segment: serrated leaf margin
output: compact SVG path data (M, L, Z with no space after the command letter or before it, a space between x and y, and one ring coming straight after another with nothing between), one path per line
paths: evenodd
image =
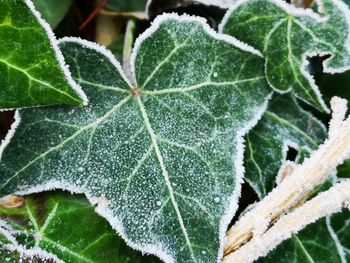
M8 244L4 244L0 243L0 249L2 248L9 251L10 252L17 252L21 257L30 259L36 257L38 257L44 261L42 262L52 262L49 260L54 260L55 263L65 263L55 255L39 248L37 247L30 249L28 249L18 244L16 240L11 233L10 227L7 224L4 220L0 220L0 234L4 236L10 243Z
M333 53L331 52L305 52L302 57L301 71L303 75L309 82L312 89L317 96L319 102L323 109L328 113L331 113L328 107L324 102L323 98L318 86L316 84L314 77L306 70L310 63L306 58L309 57L331 55L332 57ZM282 0L266 0L272 3L279 7L289 14L296 17L307 16L313 19L319 23L326 22L329 18L326 16L322 16L310 9L305 9L293 6L292 4L287 3ZM347 48L350 54L350 10L348 6L341 0L332 0L333 3L341 10L345 17L347 21L349 31L347 39L344 44ZM219 32L223 33L224 28L233 12L239 7L244 4L251 0L238 0L227 12L219 26ZM332 74L346 72L344 71L350 70L350 66L335 69L328 66L329 57L322 62L324 72ZM267 78L267 81L271 87L276 93L283 94L290 92L292 90L287 90L283 91L274 86ZM322 0L315 0L319 10L321 11L323 6ZM266 68L267 61L265 64L265 72L267 76ZM304 99L297 97L302 100Z

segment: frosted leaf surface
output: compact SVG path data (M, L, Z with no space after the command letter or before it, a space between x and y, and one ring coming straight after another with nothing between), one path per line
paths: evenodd
M12 236L9 238L14 240L13 248L21 248L25 251L41 250L61 260L60 262L71 263L81 262L84 263L91 263L95 262L102 263L157 263L161 262L155 256L143 256L140 252L132 250L125 243L115 232L105 220L95 213L95 207L90 204L83 196L77 195L72 195L63 192L47 193L35 194L25 197L25 203L21 207L11 208L0 208L0 217L7 229L10 229L7 234ZM12 263L18 262L18 254L10 251L7 245L12 243L2 234L0 228L0 244L4 249L0 251L0 262L11 255L17 256L15 259L6 261Z
M20 111L21 121L11 141L4 151L0 165L0 194L16 192L36 192L55 187L85 193L91 202L98 204L98 212L108 220L133 248L154 254L168 262L215 262L222 254L222 242L228 224L235 212L243 173L243 136L257 121L265 110L270 91L264 77L262 58L245 50L249 49L228 37L224 39L213 31L200 19L174 15L165 15L157 18L153 25L137 40L132 59L136 86L130 86L116 62L107 51L88 42L74 39L65 39L60 45L74 77L83 87L90 100L90 105L84 108L56 107Z
M86 98L80 88L73 80L66 66L62 55L57 46L57 42L52 31L47 23L41 19L40 15L34 8L33 3L29 0L0 0L0 109L7 109L34 106L58 104L81 105L86 102Z
M313 78L308 71L307 67L308 63L307 56L323 55L328 54L332 56L324 62L324 71L329 73L342 72L348 69L350 65L349 42L349 19L350 15L348 7L340 0L326 0L314 1L319 3L318 9L320 13L316 13L309 9L299 9L280 0L241 0L227 13L221 25L221 32L234 36L258 49L264 56L266 60L265 68L267 80L274 90L283 93L292 91L294 95L320 110L328 110Z
M257 126L252 129L246 137L245 164L245 178L261 199L265 196L276 186L276 177L279 170L286 158L288 147L301 150L302 154L317 149L318 145L323 142L326 136L326 130L322 123L301 108L293 97L284 95L285 96L275 96L271 101L267 110L264 114Z

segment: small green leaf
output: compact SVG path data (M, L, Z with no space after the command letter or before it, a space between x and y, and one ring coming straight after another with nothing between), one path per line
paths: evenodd
M265 196L275 187L276 175L284 161L285 163L288 146L296 149L309 152L317 148L319 144L323 142L326 136L326 132L323 125L309 113L303 110L292 96L275 96L270 103L269 107L256 127L253 128L246 137L245 163L246 167L245 178L261 199Z
M72 0L33 0L33 2L38 11L39 11L44 19L49 23L52 28L55 28L63 18L69 9L70 5L71 7Z
M211 30L201 19L174 15L158 16L151 28L138 38L132 56L131 67L135 77L131 86L125 78L120 66L106 50L89 42L73 39L63 40L60 45L75 78L84 88L90 99L90 105L84 108L58 107L29 109L20 111L21 120L8 146L4 145L0 166L0 193L41 191L52 187L85 193L91 202L98 204L98 210L127 241L134 248L157 255L166 261L183 262L214 262L221 254L222 243L228 225L237 206L239 189L243 173L243 136L261 116L266 107L270 92L263 70L263 59L252 53L250 49Z
M25 250L30 250L39 249L53 255L67 263L83 262L114 263L128 263L126 262L139 263L143 262L152 263L160 262L157 258L148 256L142 256L142 254L131 249L125 243L115 232L106 221L95 213L94 208L86 199L81 196L74 196L67 193L43 193L29 196L25 198L25 205L19 208L4 209L0 208L0 218L5 221L7 226L12 230L9 233L17 243L15 247L21 246ZM9 243L3 238L0 242L3 244ZM5 259L0 254L0 259Z
M2 0L0 3L0 108L4 109L34 106L58 104L81 105L86 99L80 88L72 79L69 72L64 63L63 57L57 46L56 41L52 32L48 25L41 19L39 13L34 10L34 6L30 0Z
M245 0L239 2L228 12L221 25L221 32L234 36L261 51L266 60L265 70L268 82L275 91L282 93L292 91L294 95L320 110L327 110L327 107L321 97L319 90L307 68L308 62L306 57L310 56L330 54L332 56L324 62L324 70L329 73L342 72L349 69L350 63L349 22L350 12L347 6L340 0L326 0L314 1L320 4L317 9L325 14L318 14L309 9L299 9L280 0Z
M303 230L293 236L282 243L265 257L257 260L257 263L292 263L296 262L301 263L301 262L320 263L344 263L344 251L339 245L338 238L330 224L330 216L319 220L303 229Z

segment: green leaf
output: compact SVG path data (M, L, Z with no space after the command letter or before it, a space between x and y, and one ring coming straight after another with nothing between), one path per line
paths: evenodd
M16 247L21 247L26 251L38 249L53 255L67 263L83 262L114 263L123 263L130 262L137 263L142 262L153 263L160 262L157 258L148 256L142 256L142 254L131 249L125 243L115 232L106 221L95 213L94 208L83 196L74 196L67 193L43 193L29 196L25 198L25 204L21 207L8 209L0 208L0 218L5 221L7 226L11 229L8 234L16 241Z
M12 248L9 248L0 244L0 258L2 261L0 262L8 262L13 263L11 262L30 263L34 263L32 262L39 263L46 262L48 261L41 260L39 257L35 256L26 256L22 251L20 252Z
M98 210L127 241L128 245L139 250L157 255L167 262L215 262L222 254L222 242L228 225L237 207L237 201L243 173L243 136L257 121L265 110L270 91L264 76L262 59L228 37L223 37L212 30L201 19L174 15L159 16L150 28L137 40L132 56L131 64L135 79L133 86L128 83L115 59L104 49L88 42L75 39L64 39L60 45L75 78L83 87L90 99L90 105L84 108L58 107L29 109L20 111L21 120L10 143L2 146L3 150L0 166L0 194L15 192L27 193L55 187L75 192L84 192L92 203L97 203Z
M277 173L282 165L286 160L288 146L295 149L309 152L317 148L319 144L323 142L326 136L326 131L323 125L309 113L305 111L301 108L293 97L289 96L275 96L270 103L268 108L259 122L257 126L252 129L246 137L245 166L246 167L245 178L261 199L265 196L275 187Z
M347 6L340 0L324 0L316 1L320 4L319 9L325 13L321 15L310 10L299 9L280 0L244 0L237 3L227 14L221 25L221 31L225 33L236 37L261 51L266 60L265 70L267 79L271 87L276 91L282 93L292 91L294 95L320 110L327 110L327 107L321 97L319 90L307 68L308 62L306 57L310 56L330 54L332 56L324 62L324 70L329 73L342 72L348 69L350 65L349 42L349 24L350 12Z
M305 228L297 234L288 239L282 243L265 257L257 260L257 263L272 263L270 262L279 263L305 262L316 263L344 263L344 250L340 245L337 237L330 223L331 221L330 216L319 220ZM344 208L344 211L334 216L338 216L347 213Z
M71 6L72 0L33 0L33 2L38 11L39 11L44 19L49 23L52 28L55 28L63 18Z
M86 99L79 86L73 81L67 68L64 63L63 57L57 46L53 33L47 24L40 18L40 14L34 10L34 6L30 0L1 0L0 6L0 108L13 108L46 105L58 104L81 105Z

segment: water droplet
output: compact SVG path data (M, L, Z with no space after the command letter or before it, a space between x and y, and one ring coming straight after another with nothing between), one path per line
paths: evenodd
M215 203L219 203L220 202L220 198L219 197L215 197L214 200Z
M206 254L206 251L202 250L204 251L200 252L204 255Z
M161 206L162 205L161 201L157 201L156 204L157 206Z
M214 78L218 77L218 73L216 72L214 72L213 75Z

